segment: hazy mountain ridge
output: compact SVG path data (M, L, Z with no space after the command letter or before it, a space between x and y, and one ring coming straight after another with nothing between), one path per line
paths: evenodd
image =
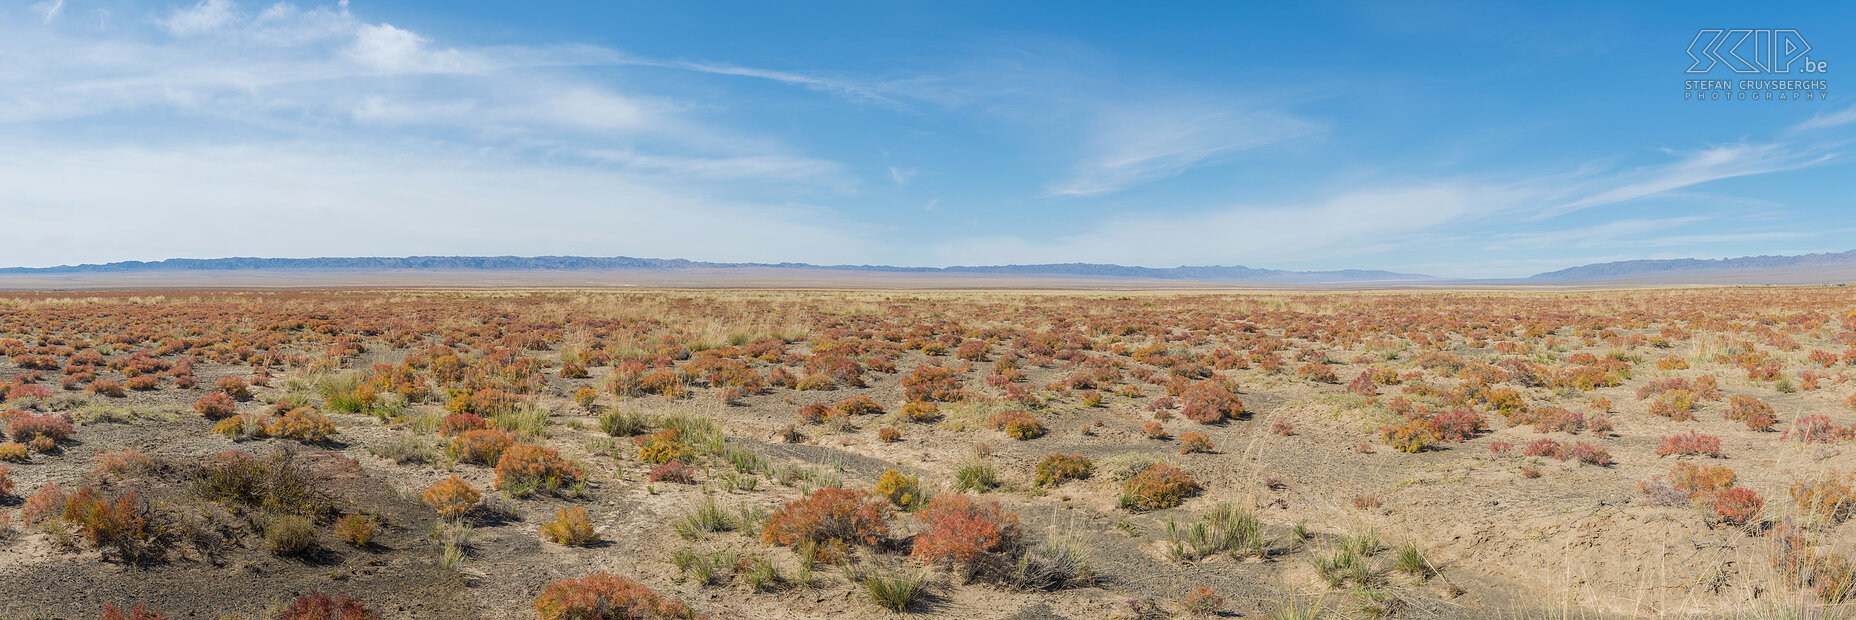
M1537 274L1526 279L1538 282L1563 282L1613 279L1700 272L1724 272L1778 269L1818 266L1856 266L1856 250L1843 252L1796 255L1765 255L1720 259L1668 259L1619 261L1586 265Z
M731 263L623 257L538 256L415 256L391 257L266 258L242 257L207 259L170 259L159 261L130 261L37 268L25 267L0 268L0 274L61 274L158 272L279 270L316 271L397 270L485 270L508 271L541 270L559 271L631 269L663 270L686 269L746 269L757 268L823 270L859 272L1026 275L1154 279L1167 280L1296 282L1410 280L1434 280L1431 276L1377 270L1293 271L1251 268L1243 266L1188 266L1160 268L1084 263L932 267L906 267L875 265L816 265L805 263Z

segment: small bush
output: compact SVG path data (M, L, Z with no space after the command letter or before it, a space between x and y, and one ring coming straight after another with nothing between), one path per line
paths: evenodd
M449 518L459 517L470 511L481 500L481 494L458 476L453 475L434 484L421 493L421 498L442 517Z
M587 511L580 507L558 510L555 519L542 525L540 529L542 535L545 539L558 544L570 546L586 546L599 542L600 538L591 525Z
M247 400L252 397L246 380L236 377L228 376L219 378L215 383L215 388L218 392L236 400Z
M1690 455L1707 456L1714 458L1726 458L1720 446L1720 441L1718 437L1698 433L1693 431L1683 434L1663 437L1661 445L1657 451L1658 456L1686 456Z
M276 555L285 556L306 556L315 552L317 548L316 536L313 523L302 517L294 515L281 515L269 518L264 525L264 536L266 548Z
M838 402L832 408L845 415L880 414L884 409L868 396L858 396Z
M454 413L443 418L439 426L440 435L449 437L459 435L466 432L477 430L489 429L491 425L489 420L472 413Z
M106 603L101 616L102 620L168 620L167 616L151 610L144 603L137 603L126 613L112 603Z
M1402 423L1385 426L1381 430L1382 439L1391 447L1401 452L1414 453L1422 451L1437 443L1438 437L1428 421L1420 418L1412 418Z
M368 515L352 514L344 517L335 524L336 531L340 539L354 547L367 549L377 532L378 527L374 518Z
M674 428L659 431L644 439L639 451L639 460L649 464L659 464L677 461L687 461L693 458L693 450L681 440L682 430Z
M119 383L110 379L98 379L90 384L87 390L92 393L108 397L114 397L119 398L125 396L125 388Z
M882 474L875 488L875 493L886 497L893 505L906 509L918 504L922 499L918 477L905 475L894 469L889 469Z
M928 423L939 419L941 415L935 403L922 401L912 401L905 404L901 410L902 417L910 422L921 423Z
M0 444L0 461L24 463L29 461L29 448L24 444L16 442L5 442Z
M1856 491L1851 488L1856 485L1856 475L1840 475L1832 470L1819 478L1794 482L1790 488L1790 494L1800 512L1812 515L1837 523L1848 519L1856 510Z
M233 416L237 413L237 404L232 398L221 392L213 392L195 401L192 406L195 411L207 418L213 420L219 420Z
M1734 524L1744 524L1758 515L1763 507L1763 501L1755 491L1741 487L1734 487L1717 494L1713 506L1714 513L1726 522Z
M1121 507L1132 510L1141 511L1171 508L1182 504L1185 497L1197 492L1201 487L1190 475L1179 469L1163 463L1155 463L1128 479L1123 485L1119 503Z
M1607 450L1598 445L1581 441L1574 444L1565 453L1566 457L1588 464L1602 467L1611 465L1613 462Z
M664 620L689 619L697 617L688 606L673 599L667 599L633 580L601 571L580 579L555 581L545 587L534 603L539 620L590 620L613 619Z
M1734 486L1736 479L1735 473L1730 468L1714 466L1697 466L1687 463L1677 463L1668 473L1668 482L1671 487L1691 499L1698 498L1711 498L1718 493Z
M1292 436L1295 432L1295 426L1284 418L1278 418L1272 422L1271 433L1283 436Z
M763 532L763 539L772 544L790 546L805 544L824 545L850 543L876 545L888 536L889 501L872 498L868 492L826 487L814 491L808 496L788 503L769 517Z
M1181 598L1179 602L1180 608L1190 614L1201 616L1207 616L1215 614L1222 610L1225 604L1223 597L1219 596L1214 589L1206 586L1199 586Z
M329 594L317 591L298 596L287 609L277 616L277 620L378 620L379 616L359 600L350 596Z
M694 469L680 461L669 461L654 467L647 475L648 480L652 482L666 482L684 484L689 484L695 482Z
M1530 442L1524 446L1522 453L1524 456L1537 457L1548 457L1566 461L1567 456L1563 445L1553 439L1541 438Z
M92 473L99 476L123 476L156 470L160 466L152 459L132 448L126 448L116 452L103 452L92 458L97 463L93 466ZM4 489L0 489L0 494L4 494Z
M1038 438L1045 434L1046 430L1041 422L1024 410L1011 410L995 415L989 420L989 424L996 429L1003 430L1008 437L1022 441Z
M1042 486L1055 486L1067 480L1081 480L1089 478L1094 473L1094 462L1082 455L1068 455L1054 453L1045 457L1037 466L1035 484Z
M450 444L449 449L451 456L461 462L494 466L498 463L503 453L515 444L516 439L514 435L506 431L491 429L466 430L454 437Z
M975 501L965 494L942 494L937 496L916 516L927 528L916 536L911 555L928 563L946 560L962 564L969 563L985 553L1001 551L1011 545L1018 536L1018 515L1004 509L994 500Z
M11 468L6 466L0 466L0 497L10 496L14 488L15 483L10 477Z
M310 444L324 443L333 437L337 431L331 420L325 416L307 407L300 407L291 410L276 418L270 425L267 430L271 436L288 439Z
M70 421L59 415L25 415L14 417L8 424L8 433L14 441L28 443L37 438L46 438L54 442L65 441L75 434L75 429Z
M902 434L900 430L892 427L884 427L877 430L877 434L879 441L886 443L893 443L901 440Z
M583 480L584 473L581 468L561 458L556 450L528 444L517 444L506 451L497 461L495 488L511 491L519 496L534 491L553 493Z
M1179 454L1200 453L1211 453L1215 447L1213 443L1204 433L1186 432L1178 436L1181 444Z
M1183 415L1189 419L1202 424L1215 424L1227 419L1241 418L1245 412L1243 403L1227 383L1217 380L1208 380L1194 383L1185 388L1180 394L1180 399L1183 404Z

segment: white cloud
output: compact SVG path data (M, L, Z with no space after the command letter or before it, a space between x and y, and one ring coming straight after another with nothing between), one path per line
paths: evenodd
M912 178L918 174L917 170L909 168L901 168L894 166L888 166L889 179L895 184L899 186L907 185Z
M1168 101L1160 103L1126 106L1112 105L1098 114L1085 148L1087 155L1071 177L1048 188L1051 195L1094 196L1118 191L1136 185L1174 176L1192 168L1215 163L1236 153L1323 132L1322 125L1287 114L1264 110L1250 110L1231 103L1187 103Z
M427 50L427 39L421 35L383 23L361 25L356 33L354 42L343 52L350 58L368 67L392 73L467 73L480 71L485 68L471 56L455 49Z
M198 36L216 31L232 23L237 17L234 5L230 0L201 0L190 7L176 9L159 22L173 35L183 37Z
M65 4L65 0L51 0L53 1L41 2L32 5L32 9L43 13L43 24L49 24L57 18L61 13Z
M1820 147L1783 142L1726 144L1693 151L1667 151L1678 160L1665 164L1641 168L1593 180L1599 189L1578 198L1547 206L1536 215L1536 219L1550 218L1585 209L1636 200L1674 190L1717 180L1804 168L1830 161L1836 155L1822 152Z

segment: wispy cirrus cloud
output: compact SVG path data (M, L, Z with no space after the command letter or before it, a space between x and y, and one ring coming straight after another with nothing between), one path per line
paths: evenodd
M1213 164L1242 152L1290 140L1320 135L1325 129L1324 125L1283 112L1246 108L1239 103L1210 101L1200 102L1165 101L1141 104L1105 104L1097 114L1086 142L1086 158L1076 164L1074 175L1049 186L1049 194L1064 196L1098 196L1181 174L1190 169Z

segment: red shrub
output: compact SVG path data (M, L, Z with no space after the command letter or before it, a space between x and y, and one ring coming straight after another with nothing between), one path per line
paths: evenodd
M1731 524L1743 524L1758 515L1763 506L1763 501L1755 491L1741 487L1734 487L1721 492L1716 496L1713 506L1715 514Z
M1211 453L1214 448L1213 442L1203 433L1187 432L1180 435L1181 446L1179 450L1179 454L1198 453Z
M1856 427L1834 425L1828 417L1820 414L1813 414L1796 419L1791 428L1781 435L1781 439L1798 441L1806 443L1831 443L1856 437Z
M459 413L446 416L440 423L440 433L445 436L451 436L470 431L490 428L489 421L477 415L470 413Z
M679 461L674 460L656 466L648 473L648 479L652 482L668 482L685 484L694 483L694 469Z
M1698 433L1693 431L1683 434L1663 437L1661 445L1657 451L1658 456L1667 456L1671 455L1682 456L1688 455L1709 456L1715 458L1726 458L1720 446L1720 441L1718 437Z
M31 415L14 417L8 425L8 433L15 442L30 443L35 438L44 437L56 442L66 440L76 433L71 423L61 415Z
M1148 467L1125 482L1118 502L1122 508L1140 511L1170 508L1180 505L1186 497L1200 490L1200 486L1187 472L1163 463L1156 463Z
M167 616L160 614L149 609L142 603L137 603L126 613L112 603L106 603L102 613L102 620L167 620Z
M1538 456L1549 457L1564 460L1569 457L1564 453L1564 448L1559 442L1546 438L1541 438L1528 443L1523 447L1523 456Z
M1458 407L1452 410L1434 414L1430 421L1432 434L1443 440L1461 442L1474 437L1477 432L1486 429L1486 421L1481 414L1467 407Z
M1224 420L1240 418L1245 412L1244 404L1223 381L1208 380L1191 384L1181 392L1180 397L1183 407L1183 414L1189 419L1202 424L1214 424Z
M277 616L277 620L377 620L379 616L356 598L343 595L332 595L318 591L298 596L287 609Z
M1566 457L1578 460L1587 464L1599 466L1610 466L1613 462L1608 452L1602 446L1581 441L1576 443L1566 451Z
M234 416L237 412L237 406L231 397L221 392L213 392L197 400L193 405L193 409L197 412L211 420L220 420Z
M965 494L948 494L936 495L916 517L926 525L926 530L916 536L911 555L930 564L945 559L958 563L967 563L984 553L1000 551L1008 547L1017 536L1018 520L1016 513L1003 510L996 501L975 502Z

